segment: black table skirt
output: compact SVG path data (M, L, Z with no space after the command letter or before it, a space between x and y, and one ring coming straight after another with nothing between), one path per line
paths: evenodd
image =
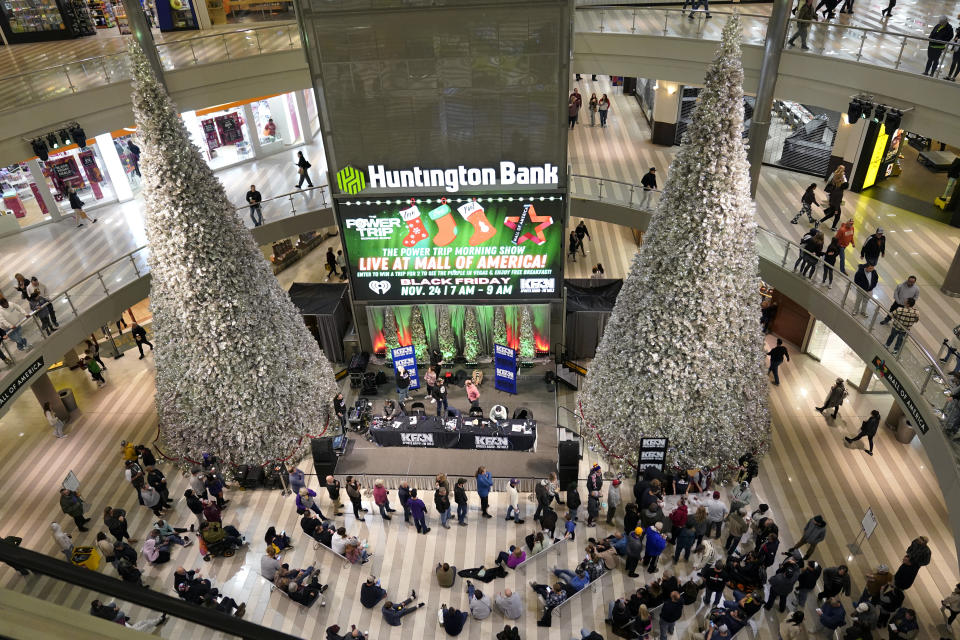
M525 451L534 449L536 441L536 424L532 421L512 420L496 425L485 419L479 428L469 423L469 419L465 420L451 418L450 421L456 421L457 430L447 430L439 418L432 416L418 417L412 425L409 418L401 418L404 424L399 429L392 426L371 426L370 433L376 443L382 446L395 446L437 448L452 448L482 450L502 450ZM513 424L522 424L529 427L531 433L515 432L512 429Z

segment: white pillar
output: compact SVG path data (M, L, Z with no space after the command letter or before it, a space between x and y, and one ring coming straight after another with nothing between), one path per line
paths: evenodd
M27 162L33 179L37 186L37 190L49 214L52 221L58 221L62 218L58 204L43 174L43 169L39 158L35 158Z
M127 175L115 146L111 133L104 133L95 137L96 143L104 162L107 174L116 194L119 203L132 200L134 196Z
M254 153L254 158L260 158L262 155L260 140L260 131L255 119L251 103L247 103L242 106L243 116L247 124L247 130Z
M304 91L300 90L294 91L296 106L300 121L300 127L304 145L310 145L313 140L313 125L308 116L308 111Z

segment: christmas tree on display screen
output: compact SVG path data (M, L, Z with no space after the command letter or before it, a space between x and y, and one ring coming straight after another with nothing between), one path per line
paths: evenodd
M610 457L625 469L637 461L640 437L669 437L668 463L683 468L732 465L745 451L761 451L770 438L763 342L760 330L758 261L755 246L756 226L743 138L743 98L739 16L735 13L725 26L719 54L708 70L705 85L680 149L670 167L669 176L642 248L635 255L579 398L584 418L594 426Z
M156 349L156 402L163 448L169 455L198 461L203 452L211 452L227 463L261 463L290 456L309 434L323 433L331 417L331 401L337 390L330 365L237 214L197 148L191 144L187 130L137 44L130 43L134 72L133 106L143 150L142 162L147 233L150 243L151 297Z

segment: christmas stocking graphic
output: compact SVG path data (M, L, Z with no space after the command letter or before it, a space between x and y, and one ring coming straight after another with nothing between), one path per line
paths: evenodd
M435 222L438 227L438 231L433 238L433 244L439 247L443 247L448 245L455 240L457 233L456 220L449 205L443 204L429 212L430 218Z
M458 207L458 211L463 218L469 222L473 226L474 231L469 241L469 246L477 246L488 240L495 234L495 230L488 220L482 207L475 201L471 201Z
M400 210L400 214L402 218L406 223L408 230L407 236L403 239L402 244L407 248L413 247L423 240L427 239L429 235L421 219L421 212L415 204L408 208Z

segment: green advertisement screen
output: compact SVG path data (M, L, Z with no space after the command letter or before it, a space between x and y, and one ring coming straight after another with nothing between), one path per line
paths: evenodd
M435 299L553 299L561 296L565 200L562 195L495 195L461 196L453 197L367 199L360 198L337 201L337 209L355 300L409 302Z

